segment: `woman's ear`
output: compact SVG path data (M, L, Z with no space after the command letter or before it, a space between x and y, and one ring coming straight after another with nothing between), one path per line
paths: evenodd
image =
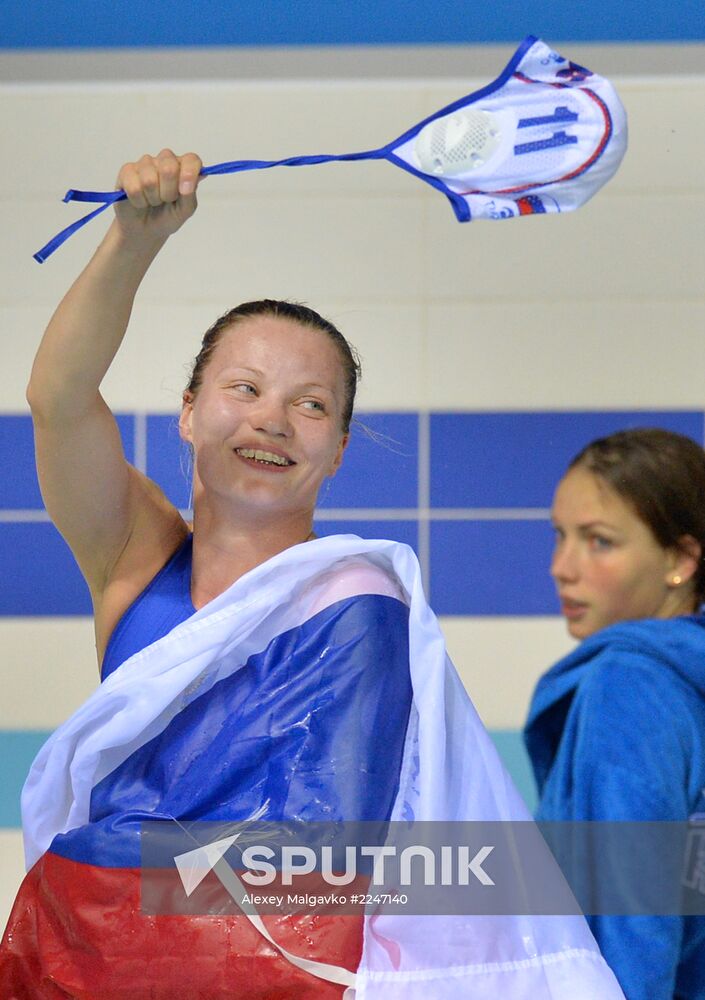
M674 556L669 582L674 586L678 586L689 581L696 573L702 557L702 545L691 535L682 535L673 550Z
M194 398L193 393L186 390L182 396L182 408L179 420L179 430L181 439L190 443L192 442L191 425Z
M344 452L348 444L350 435L347 433L342 435L338 445L337 451L332 463L330 472L327 474L331 476L335 475L342 462Z

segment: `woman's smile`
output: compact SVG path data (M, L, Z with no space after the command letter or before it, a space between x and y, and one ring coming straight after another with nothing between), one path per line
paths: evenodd
M277 472L282 471L296 464L295 462L282 452L258 447L241 446L233 449L236 456L244 461L249 465Z

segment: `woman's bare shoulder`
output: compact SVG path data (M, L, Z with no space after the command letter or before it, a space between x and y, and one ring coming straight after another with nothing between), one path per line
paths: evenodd
M130 488L136 495L134 522L126 543L107 573L101 592L93 594L96 638L98 653L100 659L114 628L124 613L189 535L191 528L179 511L168 499L159 486L138 470L130 468Z
M357 596L372 595L391 597L404 603L409 604L409 598L399 580L391 569L377 561L373 555L363 554L343 558L330 567L317 581L313 611L318 611L336 602Z

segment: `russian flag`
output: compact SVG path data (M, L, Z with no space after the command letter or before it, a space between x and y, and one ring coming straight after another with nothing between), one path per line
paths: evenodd
M411 700L408 642L408 608L384 572L360 565L347 567L327 595L340 598L313 613L305 621L278 634L263 648L194 697L156 733L91 788L86 822L57 835L29 873L14 908L0 966L1 996L99 997L281 997L341 996L341 986L324 982L293 966L241 915L146 916L140 906L140 827L145 820L239 822L256 815L266 820L329 821L385 819L391 815L396 795ZM357 969L362 950L362 917L320 917L311 913L264 918L270 934L284 949L306 959ZM139 674L140 661L125 664L122 673Z
M156 820L235 822L258 816L264 820L526 820L530 819L449 661L438 623L424 599L419 566L411 549L394 543L339 536L292 547L244 576L226 592L161 639L124 662L49 740L33 765L22 796L28 870L0 950L0 994L4 1000L215 1000L241 997L300 998L353 996L358 1000L422 1000L473 996L477 1000L623 1000L582 918L408 916L367 911L364 917L303 913L254 917L234 913L161 915L145 913L140 905L140 824Z

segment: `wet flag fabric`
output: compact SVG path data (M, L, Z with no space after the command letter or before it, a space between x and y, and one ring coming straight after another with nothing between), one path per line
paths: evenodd
M491 83L432 114L383 147L355 153L296 156L277 160L237 160L204 167L202 177L282 166L305 166L337 161L385 160L426 182L448 198L459 222L572 211L592 197L615 173L627 148L627 125L625 111L610 81L560 56L541 40L528 36L498 77ZM63 200L96 203L100 206L62 231L33 256L42 263L71 235L110 206L126 197L124 191L96 192L71 189Z
M263 932L247 913L200 916L148 915L139 909L139 822L158 819L236 821L249 819L531 820L448 659L439 625L423 595L419 565L411 549L393 542L335 535L290 548L244 576L227 591L155 642L126 660L48 741L35 761L22 794L27 873L0 950L0 995L15 998L130 1000L351 997L361 1000L453 1000L470 996L478 1000L624 1000L621 991L601 957L582 917L396 915L371 908L362 916L307 913L262 916Z

